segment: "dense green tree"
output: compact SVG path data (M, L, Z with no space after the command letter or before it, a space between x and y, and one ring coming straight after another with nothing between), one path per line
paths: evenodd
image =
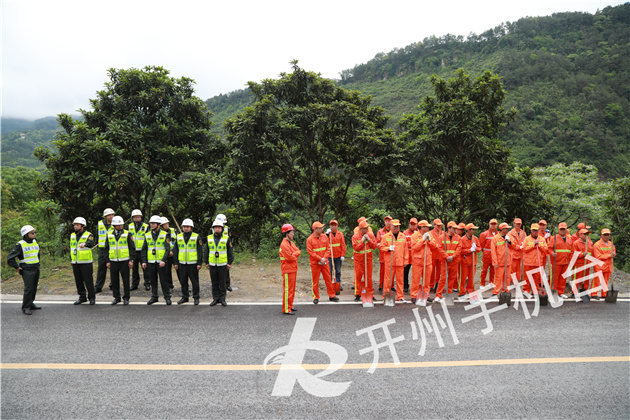
M37 189L36 184L40 176L39 172L33 169L20 166L16 168L2 166L1 170L2 196L2 207L3 211L7 209L20 210L27 202L34 201L37 197Z
M608 213L611 219L612 223L610 227L618 255L615 260L618 268L628 270L630 269L630 175L613 181L612 180L610 194L606 201Z
M231 170L239 175L239 184L233 195L242 198L265 215L270 213L278 216L289 209L309 224L315 220L324 220L326 215L337 218L352 211L349 204L351 188L354 184L368 186L378 177L378 165L389 152L394 140L394 134L385 128L388 118L381 108L371 106L371 98L354 91L339 88L318 74L301 69L294 60L292 74L281 73L279 80L265 80L260 83L249 82L249 88L256 98L256 103L226 123L227 137L232 158Z
M487 72L473 80L465 71L459 70L455 77L446 80L434 75L431 79L436 96L428 96L420 103L418 114L409 114L401 120L400 154L393 163L388 177L392 181L384 189L383 195L394 205L402 199L405 206L412 204L416 214L433 215L460 221L470 220L478 214L495 212L497 206L491 200L485 208L471 212L471 197L478 197L481 190L487 194L502 186L496 182L512 171L513 167L509 160L510 152L497 137L516 113L515 109L507 110L503 108L505 92L497 75Z
M170 205L177 216L201 220L212 217L215 204L225 184L221 169L225 162L223 148L216 136L211 134L210 113L203 101L194 95L193 80L183 77L178 79L170 77L168 71L160 67L147 67L143 69L109 69L110 80L91 102L92 110L81 110L82 120L76 120L65 114L60 114L58 120L63 130L52 143L57 151L41 148L36 151L36 156L46 164L47 172L41 183L42 191L61 205L62 221L68 223L79 214L95 224L104 208L111 207L124 216L128 216L132 208L140 208L145 214L156 213L167 214L166 205Z

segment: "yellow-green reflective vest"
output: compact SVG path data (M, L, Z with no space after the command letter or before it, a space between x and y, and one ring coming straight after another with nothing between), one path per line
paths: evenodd
M108 234L109 252L109 257L110 261L114 261L118 262L123 261L128 261L130 255L128 243L128 237L129 233L127 230L123 230L117 242L114 233Z
M23 259L19 260L19 263L32 264L36 264L40 262L38 257L39 251L39 246L35 240L30 244L23 240L19 241L19 243L21 246L23 255Z
M189 243L185 243L184 239L183 234L177 235L178 253L178 259L180 264L196 264L198 257L198 251L197 247L198 243L198 234L192 232L188 242Z
M98 247L100 248L104 248L106 243L107 237L109 233L113 232L114 228L110 223L110 226L107 230L103 221L99 219L98 226Z
M144 236L148 229L148 225L145 223L143 223L136 233L135 223L131 223L128 227L129 231L133 235L136 250L141 250L144 242Z
M210 265L217 266L226 266L228 261L227 256L227 246L228 236L222 235L220 240L218 246L215 244L214 235L210 235L207 237L208 241L208 247L209 251L208 260Z
M147 232L145 235L145 240L147 244L147 259L148 263L158 263L161 261L165 254L166 232L161 229L158 237L156 242L154 241L152 235L152 231Z
M71 260L71 264L85 264L92 263L92 252L91 248L87 247L79 247L80 244L85 244L91 234L87 231L85 231L77 242L76 233L71 234L70 242Z

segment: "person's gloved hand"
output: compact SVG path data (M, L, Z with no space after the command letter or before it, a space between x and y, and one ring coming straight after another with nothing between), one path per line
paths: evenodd
M476 252L476 243L473 243L471 248L471 252Z
M329 229L331 228L327 229L326 234L330 234L331 233L331 229Z
M394 251L395 247L395 245L391 245L389 248L390 253L391 252Z
M344 262L345 258L343 255L342 257L339 258L341 258L341 262Z
M431 239L431 235L427 232L423 235L423 239L426 241L430 241Z

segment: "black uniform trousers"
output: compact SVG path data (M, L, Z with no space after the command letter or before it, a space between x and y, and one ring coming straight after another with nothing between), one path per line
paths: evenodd
M199 274L196 263L192 264L183 264L180 262L178 266L178 270L177 272L182 292L182 297L188 299L190 296L188 284L188 278L192 284L193 294L193 299L198 299L200 290L199 283Z
M139 269L140 270L142 262L141 256L141 252L139 251L135 253L133 261L134 264L132 270L132 279L131 284L133 288L138 288L140 281ZM150 286L150 282L147 275L146 270L142 270L143 274L144 286Z
M108 253L105 249L105 247L98 247L98 263L97 274L96 278L95 289L102 289L104 285L106 278L107 271Z
M172 275L173 259L172 257L168 257L166 263L166 278L169 285L170 289L174 289L174 285Z
M213 299L220 300L225 300L226 296L226 284L228 272L227 266L216 266L210 265L210 274L212 286L212 291Z
M120 289L120 277L122 277L123 287L124 292L123 299L129 300L130 296L130 270L128 265L130 261L122 261L118 262L110 261L110 270L113 295L114 298L121 298Z
M21 274L23 279L24 285L24 289L22 309L30 309L34 302L37 290L38 283L40 274L39 264L36 264L36 267L31 268L26 265L21 266L23 270Z
M165 298L171 298L171 290L167 280L167 267L159 267L159 263L147 263L147 267L146 272L150 282L151 286L152 298L158 298L158 276L163 294Z
M86 263L84 264L72 264L73 272L75 280L77 291L81 299L82 300L91 299L89 300L95 299L95 290L93 276L93 263ZM87 299L86 296L86 290L87 292Z

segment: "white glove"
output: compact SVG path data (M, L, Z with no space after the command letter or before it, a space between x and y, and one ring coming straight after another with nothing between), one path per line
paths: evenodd
M551 236L549 232L547 232L544 237L545 238L549 238Z
M473 243L472 247L471 248L471 252L475 252L476 250L476 243Z
M389 248L389 251L394 251L395 247L395 245L391 245Z
M510 236L506 236L506 241L510 244L511 244L511 240Z
M342 257L339 258L341 258L341 262L342 262L346 259L345 258L343 255Z
M423 239L426 241L430 241L431 236L430 235L428 232L423 235Z
M368 243L370 239L368 235L368 234L365 234L363 237L363 241L367 243L367 241Z
M331 228L327 229L326 234L330 234L331 233L331 229L329 229Z

